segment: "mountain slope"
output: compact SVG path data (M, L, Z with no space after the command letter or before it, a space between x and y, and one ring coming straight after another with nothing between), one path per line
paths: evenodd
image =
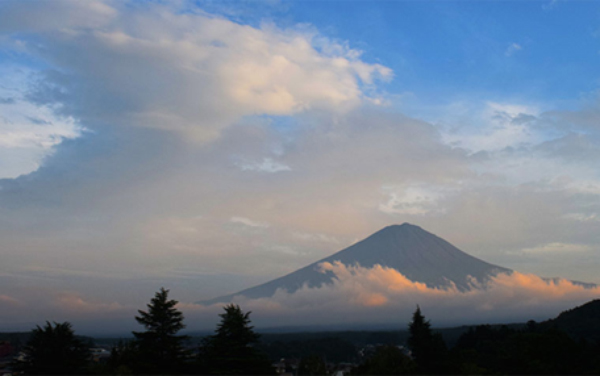
M400 225L392 225L345 249L296 271L266 283L233 294L199 302L206 305L215 303L231 301L233 297L241 295L250 298L271 297L277 289L283 289L291 293L299 289L305 284L309 287L317 287L330 282L336 277L331 272L323 273L319 271L318 265L323 262L339 261L348 266L358 265L369 268L377 264L395 269L413 281L425 283L430 287L444 288L455 284L457 288L463 291L471 289L470 280L474 277L478 282L485 283L490 277L500 273L510 273L511 270L484 262L461 251L446 241L414 225L406 223Z

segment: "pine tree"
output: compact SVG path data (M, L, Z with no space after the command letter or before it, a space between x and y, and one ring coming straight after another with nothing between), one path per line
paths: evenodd
M37 326L32 332L31 336L25 348L27 354L27 358L23 363L17 364L17 368L27 374L56 375L83 374L90 358L89 346L76 337L69 322L51 324L49 321L44 327Z
M419 373L440 373L444 364L447 349L443 340L439 334L433 334L430 327L431 325L422 314L419 305L413 315L412 321L409 325L409 331L410 335L408 339L408 345L412 352L413 359L417 365L417 369Z
M260 336L254 332L250 322L249 316L251 312L243 313L239 306L231 304L224 307L225 313L220 314L221 320L217 327L215 335L208 337L205 342L201 354L201 362L204 366L204 371L213 374L273 374L273 370L266 356L257 351L254 346L259 340Z
M168 300L169 290L161 288L147 306L149 311L138 310L139 316L135 317L136 321L146 328L146 332L133 332L137 349L139 353L139 362L136 368L145 373L174 373L179 369L185 355L183 344L189 337L176 335L181 329L185 328L183 314L175 308L178 302L174 300Z
M414 358L419 362L419 359L426 355L425 352L432 339L432 335L430 327L430 322L425 320L425 318L422 314L419 305L413 315L412 321L409 325L409 330L410 336L408 339L408 345L411 349Z

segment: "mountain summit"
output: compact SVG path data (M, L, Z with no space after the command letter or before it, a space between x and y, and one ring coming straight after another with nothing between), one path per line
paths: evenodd
M235 295L254 299L272 296L278 288L292 293L304 286L317 287L330 282L336 277L332 272L321 273L318 265L324 262L332 263L338 261L347 266L359 265L363 267L370 268L378 264L384 267L393 268L412 281L424 283L429 287L444 288L453 284L462 292L472 288L470 282L474 279L481 283L487 282L489 278L500 273L511 273L511 270L485 262L465 253L446 241L412 224L405 224L388 226L359 242L332 255L289 274L271 281L233 294L199 302L205 305L222 302L230 302Z

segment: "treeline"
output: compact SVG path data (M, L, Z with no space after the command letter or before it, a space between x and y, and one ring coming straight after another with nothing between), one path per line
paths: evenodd
M168 298L168 290L161 288L147 306L147 310L139 310L135 319L146 330L133 333L134 339L127 342L123 341L113 348L106 362L92 362L91 343L87 343L76 337L69 323L51 323L47 322L45 326L34 329L25 348L25 356L17 358L12 367L16 373L37 375L132 374L253 374L267 375L275 373L267 356L255 349L259 336L250 324L249 312L245 313L236 305L226 305L214 335L204 338L199 346L189 347L189 337L177 333L185 327L183 314L175 308L178 302Z
M312 335L291 335L292 341L268 341L261 343L251 324L249 311L245 313L236 305L225 306L214 334L203 338L199 344L192 344L190 337L177 334L185 327L183 314L176 309L177 302L168 298L168 290L162 288L147 306L147 310L139 310L135 319L145 330L133 333L135 339L115 345L105 362L93 362L90 352L91 343L85 338L75 336L70 323L48 323L33 330L24 349L26 356L17 358L13 365L15 373L52 375L61 374L257 374L275 374L276 368L272 365L282 357L296 359L295 365L279 362L277 372L287 372L297 375L324 375L343 370L344 374L361 375L428 374L600 374L600 346L597 340L588 341L582 336L571 336L559 328L576 328L575 333L582 333L584 329L579 323L579 317L593 329L600 326L600 301L594 301L576 309L565 312L555 319L540 323L532 321L520 326L497 326L483 325L472 327L461 334L450 349L440 333L431 330L431 324L417 307L408 326L407 335L394 339L379 334L374 338L385 339L382 345L357 348L355 343L335 336L317 338Z
M485 325L473 327L461 335L453 348L448 349L439 334L431 331L429 322L425 320L418 308L409 327L410 335L407 345L413 352L408 354L396 346L380 346L368 360L353 371L355 375L428 374L451 374L474 375L495 374L518 375L581 374L600 374L600 346L598 342L589 342L582 338L578 340L552 325L552 321L539 324L530 320L524 328L516 329L505 326L496 327ZM596 316L596 321L600 320L600 316Z

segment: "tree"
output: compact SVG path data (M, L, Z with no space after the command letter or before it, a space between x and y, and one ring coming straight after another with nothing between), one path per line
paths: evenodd
M137 368L141 371L147 373L172 373L180 367L185 356L184 343L189 337L176 335L181 329L185 328L183 314L175 308L178 302L174 300L168 300L169 290L161 288L155 295L150 304L147 304L148 311L138 310L139 316L135 317L136 321L146 328L146 332L134 332L136 347L139 353Z
M139 368L138 364L138 360L140 357L135 341L127 341L119 340L117 344L112 347L110 356L106 365L110 374L125 375L132 374L134 368Z
M409 325L409 331L410 335L408 339L408 345L412 351L412 355L417 365L418 372L423 373L440 373L442 367L444 362L447 349L443 340L439 334L433 334L430 327L431 325L422 314L419 305L413 315L412 321Z
M217 327L215 335L208 337L205 341L200 353L200 359L204 369L201 371L213 374L273 374L274 371L267 357L256 350L254 346L258 341L260 336L254 332L250 322L249 316L251 312L243 313L239 306L231 304L224 307L225 312L219 315L221 320Z
M90 358L89 346L76 337L69 322L51 324L48 320L43 328L39 326L32 330L31 336L25 348L27 359L17 367L27 374L44 374L48 375L67 374L80 374L85 373L85 369Z

